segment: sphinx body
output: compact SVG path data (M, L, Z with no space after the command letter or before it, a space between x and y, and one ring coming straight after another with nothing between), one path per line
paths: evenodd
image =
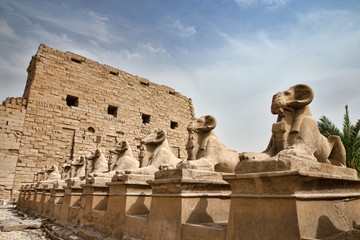
M125 171L126 173L141 174L148 175L152 175L156 172L163 169L175 169L177 164L182 160L176 157L170 148L167 138L167 134L165 130L159 130L151 133L142 139L141 143L149 147L146 149L151 149L152 151L147 163L146 166L139 168ZM122 173L121 171L117 171L117 173Z
M117 171L133 169L139 168L139 161L135 158L134 157L130 146L128 142L126 141L122 141L118 143L115 146L109 150L110 154L110 159L108 164L109 168L109 172L99 173L94 173L94 177L112 177L116 172Z
M277 122L272 125L272 135L268 147L262 153L246 152L240 154L240 161L251 160L264 160L279 155L277 154L300 156L308 159L311 161L317 161L323 163L328 163L339 166L345 166L346 158L346 152L339 136L330 136L326 138L319 132L316 120L312 116L308 105L313 99L314 95L312 90L309 86L302 84L298 84L285 91L277 93L273 96L271 108L271 113L278 115Z
M108 162L103 154L101 149L96 149L94 150L89 152L85 157L85 158L87 161L87 168L88 174L102 173L108 171Z
M229 149L223 144L220 141L213 130L216 126L216 118L210 115L207 115L196 119L189 124L187 128L189 135L187 146L188 156L188 160L185 160L178 164L177 168L186 168L210 171L227 172L233 172L236 165L239 161L239 154L234 150Z

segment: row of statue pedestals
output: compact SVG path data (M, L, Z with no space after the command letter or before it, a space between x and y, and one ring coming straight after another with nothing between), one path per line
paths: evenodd
M110 236L116 239L199 239L229 240L239 239L319 239L352 229L360 224L360 184L355 170L322 163L310 163L294 157L283 156L277 160L244 162L243 171L247 168L247 172L233 174L185 169L179 169L159 171L152 175L126 174L115 175L110 182L74 185L40 184L25 184L21 189L17 207L23 211L55 220L59 224L73 230L78 235L86 239L103 239Z
M293 239L320 239L350 230L360 225L360 183L356 170L345 167L346 152L339 136L322 136L317 127L316 121L312 117L308 105L313 99L312 89L306 85L300 84L274 95L271 108L272 113L278 115L278 121L272 125L272 135L268 147L261 153L245 152L240 154L233 150L226 148L218 139L213 131L216 125L216 119L209 115L193 120L188 127L187 160L180 160L172 153L163 130L152 133L141 140L145 145L148 157L145 164L140 164L134 159L126 141L122 142L112 150L118 156L108 163L97 149L87 156L89 167L84 167L84 159L73 160L70 177L61 179L56 166L49 168L47 180L39 182L39 175L33 184L23 185L20 191L17 207L29 213L53 219L59 224L69 228L84 239L103 239L107 237L118 239L144 239L191 240L212 239L216 240ZM129 162L136 162L136 166L129 166Z

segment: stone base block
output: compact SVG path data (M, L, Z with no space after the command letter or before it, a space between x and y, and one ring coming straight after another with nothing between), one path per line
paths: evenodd
M112 177L90 177L86 179L86 184L104 185L106 184L104 183L111 182Z
M48 217L56 218L59 216L62 203L64 196L64 188L54 187L54 188L50 190L51 196L49 208L49 213Z
M27 185L22 185L19 192L19 196L17 201L16 204L16 208L23 211L25 206L26 201L27 189Z
M26 207L25 208L27 213L33 212L37 211L37 208L39 204L41 198L41 194L42 190L40 189L38 189L30 188L28 194L28 198L26 204L25 203Z
M46 192L45 188L43 187L38 187L40 188L37 188L35 196L34 194L35 203L35 207L34 211L38 214L40 215L43 209L45 200Z
M75 187L67 186L65 187L64 188L64 195L61 206L59 215L58 215L57 219L57 223L64 226L68 223L78 225L80 204L83 189L80 187ZM72 212L73 209L71 208L77 208L73 211Z
M165 239L174 240L181 239L182 224L188 223L195 224L207 224L222 223L228 220L229 207L230 201L229 197L230 193L230 187L226 182L222 180L222 174L215 172L201 171L186 169L177 169L173 170L157 172L154 181L149 181L153 191L150 212L146 230L145 239Z
M224 180L230 183L232 189L230 210L227 234L227 240L246 239L321 239L339 232L350 231L354 225L360 224L360 183L355 170L321 163L305 161L298 158L285 156L278 161L273 159L266 161L246 161L239 164L235 176L225 176Z
M40 202L40 206L38 209L38 213L43 217L49 217L52 210L51 208L50 210L51 198L51 194L50 190L52 189L52 185L51 188L50 188L46 186L43 189L42 193L42 197Z
M319 176L324 176L328 175L339 178L351 178L349 179L357 178L357 173L354 169L343 167L334 166L334 165L311 161L309 159L298 156L287 155L283 154L279 154L267 160L251 160L239 162L236 168L236 174L247 173L272 172L281 171L297 171L305 173L319 174Z
M103 220L100 216L104 216L105 212L107 208L108 200L108 193L109 189L106 185L98 184L82 184L81 186L83 190L81 201L81 205L79 217L80 219L80 226L92 226L101 225ZM101 215L97 213L102 212Z
M125 240L144 239L146 226L147 226L148 219L148 215L147 214L143 215L126 215L125 218L126 223L123 236L122 240Z
M181 240L207 240L209 239L214 240L224 240L226 237L227 224L226 223L222 224L194 224L186 223L182 225L181 234Z
M153 180L153 176L133 174L124 174L112 179L113 181L106 184L109 188L109 198L106 213L101 227L107 232L120 238L122 237L127 224L125 217L126 214L135 215L145 215L149 213L151 198L151 187L145 181ZM135 229L139 231L139 228Z
M71 224L74 225L79 226L80 222L80 215L81 207L79 206L73 206L68 209L68 217L66 222Z
M62 204L55 203L53 206L53 210L51 216L49 217L57 219L59 217L62 205Z

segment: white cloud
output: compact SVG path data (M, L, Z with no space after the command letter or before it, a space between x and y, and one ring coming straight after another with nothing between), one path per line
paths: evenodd
M104 15L102 15L91 10L87 12L87 13L96 24L99 25L105 26L108 21L109 21L109 17Z
M247 9L253 8L261 6L264 6L267 10L271 11L275 11L285 7L287 3L288 0L235 0L235 1L240 8Z
M260 0L235 0L235 1L239 7L246 9L251 8L258 4L258 1Z
M16 36L14 30L10 27L5 19L0 19L0 34L10 38L15 38Z
M271 125L276 119L270 112L270 107L272 95L299 83L304 83L312 87L315 93L315 98L310 107L316 120L322 115L327 115L340 127L345 105L349 104L355 114L353 118L358 120L360 113L356 108L360 103L359 91L360 61L360 26L356 23L360 22L360 17L346 11L319 11L297 15L293 24L283 25L279 32L274 34L273 30L262 29L240 35L226 33L219 33L227 43L220 49L215 49L202 55L202 59L209 59L194 67L194 72L200 81L198 90L200 97L194 100L196 114L212 114L219 119L216 131L219 137L228 147L243 151L260 151L266 148L271 132Z
M5 6L9 9L16 9L11 17L13 18L17 15L21 15L22 20L28 24L33 25L38 25L50 32L61 31L69 33L76 34L88 39L96 39L97 41L101 41L105 43L109 43L113 41L123 41L123 38L118 35L116 35L109 29L112 27L109 16L98 13L96 11L85 8L81 9L69 9L62 7L63 12L59 14L57 5L49 2L44 3L49 10L44 12L42 8L39 9L34 5L21 4L16 2L12 2ZM51 30L46 28L51 24Z
M197 32L195 26L184 26L179 20L175 20L177 21L174 21L172 26L174 29L176 34L181 37L183 38L185 37L189 37L195 35Z
M144 52L148 54L153 54L160 55L169 56L169 54L166 49L159 47L155 47L150 43L139 43L138 45L138 49L142 52Z
M105 21L106 17L100 17L92 11L88 12L84 12L82 17L72 18L56 18L49 16L34 16L34 17L51 24L52 26L57 27L67 32L77 34L89 39L96 39L103 42L108 43L112 41L116 38L109 30L107 25L107 21Z

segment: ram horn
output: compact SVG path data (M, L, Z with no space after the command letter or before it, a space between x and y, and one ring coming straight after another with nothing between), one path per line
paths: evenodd
M157 144L161 143L166 139L167 135L167 134L165 130L160 130L156 132L157 136L155 140L153 140L150 142L148 143Z
M305 106L309 104L310 104L314 97L314 95L313 90L307 85L303 84L299 84L292 87L292 88L294 92L294 100L286 104L290 107L297 109Z

